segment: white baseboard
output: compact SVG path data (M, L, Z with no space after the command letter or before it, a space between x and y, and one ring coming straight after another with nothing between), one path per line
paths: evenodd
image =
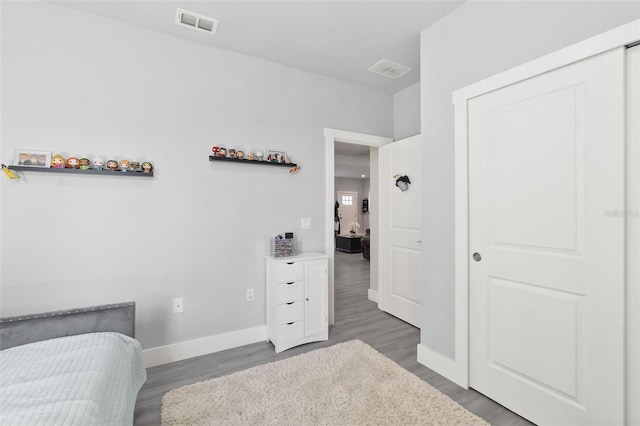
M453 360L432 350L423 344L417 344L417 361L428 368L466 389L469 389L468 380L466 375L466 371L462 371L459 365Z
M378 294L377 290L369 289L368 292L368 299L373 302L378 303Z
M266 325L262 325L251 328L234 331L164 346L143 350L143 356L146 369L147 368L220 351L266 340Z

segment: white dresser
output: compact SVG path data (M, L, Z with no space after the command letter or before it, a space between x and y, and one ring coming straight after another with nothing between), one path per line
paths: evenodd
M270 256L266 256L266 287L267 337L274 345L277 353L295 346L315 341L328 340L328 256L318 252L308 252L294 256L277 258Z

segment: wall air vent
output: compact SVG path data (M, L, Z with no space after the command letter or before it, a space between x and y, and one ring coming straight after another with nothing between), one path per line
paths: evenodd
M398 79L412 70L412 68L386 59L383 59L368 69L368 71L376 73L392 79Z
M215 19L179 8L176 8L176 18L175 22L177 25L190 27L190 28L206 32L210 34L215 34L219 23L219 21Z

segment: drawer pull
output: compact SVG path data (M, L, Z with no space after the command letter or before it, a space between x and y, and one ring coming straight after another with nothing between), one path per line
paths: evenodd
M290 285L294 284L294 282L288 282L285 284Z
M296 322L290 322L288 323L286 324L288 325L292 325Z
M287 262L287 265L292 265L296 262Z
M288 302L285 304L290 305L291 305L295 303L296 302Z

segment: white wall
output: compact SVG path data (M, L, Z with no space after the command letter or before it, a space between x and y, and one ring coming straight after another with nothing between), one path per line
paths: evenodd
M368 198L369 210L371 205L371 200L370 193L371 191L370 178L365 178L367 179L363 179L363 183L362 198ZM371 228L370 214L368 213L362 213L362 232L364 232L367 228ZM360 203L362 211L362 200Z
M406 88L393 94L393 114L394 140L398 140L421 133L420 95L421 97L420 83L416 83Z
M378 157L379 149L376 147L370 147L370 172L369 187L367 191L370 195L369 204L369 211L368 215L371 230L370 239L370 289L375 291L377 295L379 274L379 261L378 244L379 232L376 231L380 228L379 215L379 176Z
M137 335L145 349L265 324L264 256L269 250L269 239L278 233L291 230L299 237L303 250L324 250L324 215L334 213L324 205L324 127L381 135L392 135L392 95L384 93L90 15L50 3L2 2L2 91L1 160L11 164L14 148L40 149L70 155L152 161L157 175L151 179L24 173L29 182L23 185L1 179L1 316L129 300L137 301ZM211 145L250 149L283 148L303 168L292 176L283 168L213 163L208 161ZM185 313L173 316L171 308L174 297L184 297ZM312 230L299 230L301 217L312 218ZM255 302L245 302L245 289L255 287Z
M421 33L421 124L423 137L426 142L423 147L423 228L421 345L452 359L454 351L454 149L454 123L451 93L457 89L640 17L640 3L604 1L566 2L502 2L471 1L464 4Z

